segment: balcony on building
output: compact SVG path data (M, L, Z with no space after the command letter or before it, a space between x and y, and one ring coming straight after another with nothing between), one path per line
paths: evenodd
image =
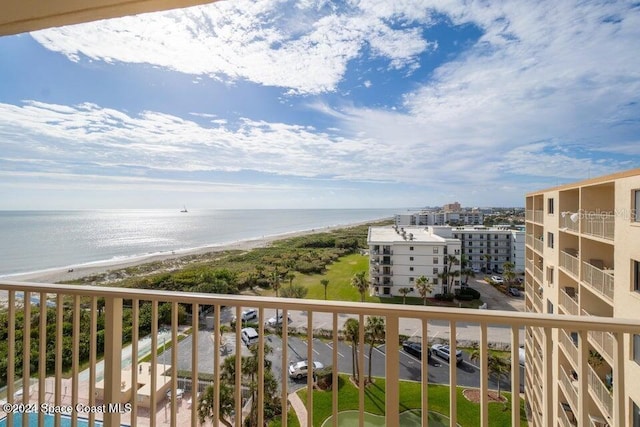
M502 326L510 331L512 370L510 381L512 389L519 388L518 348L525 335L523 327L538 338L527 340L527 352L533 374L527 382L540 388L545 364L552 359L544 345L546 333L580 330L611 333L614 346L619 346L624 335L640 332L640 322L587 316L580 320L536 314L434 307L287 299L279 298L171 292L120 288L4 282L0 287L7 295L9 305L4 309L8 320L7 344L9 351L5 399L12 402L37 403L48 401L93 404L108 402L131 403L132 412L91 415L96 419L102 419L106 425L156 425L165 421L170 425L199 425L194 400L188 408L166 397L166 390L183 389L185 398L197 399L194 385L181 377L195 378L198 371L196 356L188 374L170 368L178 358L178 346L172 346L169 357L162 358L152 351L148 360L141 361L135 348L129 361L123 362L123 331L128 331L131 343L137 346L141 338L137 331L143 302L151 302L151 349L162 345L158 337L158 305L167 301L171 306L171 320L167 327L167 340L178 343L178 334L186 329L199 330L202 320L196 315L182 325L178 324L178 306L188 307L188 312L199 313L200 306L213 306L216 314L225 306L239 317L244 307L257 307L260 352L268 342L265 323L267 310L280 309L284 315L296 311L306 312L304 330L285 323L281 340L287 342L291 330L303 334L308 343L306 358L314 359L313 333L316 320L331 332L334 363L338 366L339 319L347 315L359 319L362 337L365 318L375 315L384 317L387 342L399 342L401 319L415 319L420 326L432 321L449 323L449 336L455 336L458 323L464 321L465 328L476 327L483 361L478 362L480 378L488 378L486 365L488 325ZM58 362L51 372L47 366L47 351L20 355L33 368L22 376L16 370L16 356L21 348L53 344L57 353L63 350L57 343L66 339L74 340L71 373L64 375ZM386 401L382 403L387 425L398 425L401 405L398 397L400 380L399 353L391 351L385 357ZM232 330L235 334L230 343L222 334L212 334L214 367L220 365L226 346L242 349L240 321ZM23 309L33 320L33 328L41 333L38 339L26 334L17 342L15 320ZM591 393L608 409L611 405L601 386L607 380L596 370L588 377ZM146 376L154 378L147 406L165 410L147 411L138 389L130 387ZM91 353L90 375L80 377L79 352L88 345ZM91 320L89 341L80 346L79 323L81 314ZM95 328L99 300L104 299L105 333L100 336ZM283 372L280 383L287 385L287 363L293 356L283 344L283 353L278 372ZM63 323L53 322L66 312L73 312L70 336L63 335ZM100 356L97 352L98 339L104 340L104 375L98 375L95 370ZM235 413L243 414L240 384L235 384L234 393ZM455 426L457 407L455 389L450 394L450 421ZM558 416L537 407L532 419L551 420ZM543 388L535 391L540 400L553 407L552 395ZM488 426L488 401L484 399L479 408L479 417ZM315 402L312 394L308 394L306 403L310 426ZM432 343L419 327L415 335L426 347ZM453 363L448 367L451 383L457 384L457 367ZM281 388L282 409L287 410L288 385ZM519 405L513 405L512 414L513 426L520 423ZM613 387L624 384L623 373L614 371ZM48 310L46 316L39 316L40 301L47 301ZM218 394L220 382L216 371L210 382ZM197 355L198 341L195 334L190 344L192 353ZM428 373L427 357L416 365ZM258 403L258 419L265 420L264 408ZM220 317L214 316L213 330L220 330ZM238 427L242 421L231 417L227 420ZM425 374L421 389L426 393L428 381ZM488 382L481 380L481 389L488 389ZM361 407L356 413L362 418L365 410ZM134 368L143 364L148 373ZM359 352L363 365L365 352ZM312 385L313 378L309 376L307 386ZM17 398L19 388L26 390ZM428 393L423 398L428 406ZM331 412L338 414L336 405ZM63 384L69 387L65 394ZM460 345L454 341L452 347Z
M614 237L615 226L614 222L615 206L615 186L613 182L607 182L601 184L583 187L581 195L580 226L582 234L608 241L612 241Z

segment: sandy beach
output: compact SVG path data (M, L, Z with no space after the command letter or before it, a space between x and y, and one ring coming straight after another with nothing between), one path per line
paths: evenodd
M219 256L221 252L232 250L248 251L255 248L266 247L278 240L356 226L376 222L374 220L355 223L288 233L254 239L240 241L224 245L220 245L175 251L133 258L92 263L93 264L50 269L43 271L6 276L3 280L10 281L35 282L40 283L55 283L82 279L106 274L131 267L154 263L153 272L169 271L190 263L215 258Z

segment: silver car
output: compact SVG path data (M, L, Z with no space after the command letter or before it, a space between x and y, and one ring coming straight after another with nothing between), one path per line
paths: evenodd
M288 370L290 378L301 379L308 375L308 360L304 360L295 363L291 363ZM313 372L315 373L316 370L324 368L324 366L321 362L313 361Z

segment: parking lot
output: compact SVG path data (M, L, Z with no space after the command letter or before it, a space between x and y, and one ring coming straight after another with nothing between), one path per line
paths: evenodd
M213 350L212 331L200 330L198 361L199 371L213 373ZM419 359L407 353L398 347L400 363L400 379L420 381L422 377L422 367ZM472 387L480 387L479 368L468 359L468 355L463 352L463 361L457 367L457 384ZM449 362L434 355L429 361L428 378L430 383L437 384L449 384ZM306 341L294 336L288 338L286 366L297 361L307 360L308 348ZM281 361L284 354L280 337L274 334L270 334L265 337L265 341L274 351L266 357L271 361L276 378L281 378ZM333 349L332 342L328 342L318 339L314 339L312 345L313 360L321 363L325 366L331 366L333 359ZM352 374L351 346L344 342L339 342L337 351L339 372L348 374ZM191 336L179 343L178 359L178 366L180 370L191 370ZM384 345L373 350L371 363L373 376L385 376L385 353L388 349ZM235 354L235 333L225 333L224 338L225 346L222 358L229 355ZM299 380L288 378L288 390L293 391L306 386L306 378ZM361 371L368 375L369 357L369 346L365 346L365 366L361 367ZM171 364L171 356L169 350L159 356L159 362ZM502 390L510 390L510 384L502 381L501 386ZM249 354L246 345L242 344L240 351L245 355ZM497 387L496 383L491 379L489 387Z

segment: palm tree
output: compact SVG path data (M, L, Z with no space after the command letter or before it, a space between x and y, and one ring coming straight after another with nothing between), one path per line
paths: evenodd
M329 280L327 279L322 279L321 282L324 288L324 292L325 300L327 300L327 288L329 284Z
M455 277L459 277L460 276L460 272L459 270L453 271L453 266L455 265L459 265L460 261L455 255L453 255L449 254L448 256L447 254L447 260L448 266L447 264L446 271L448 272L448 276L450 280L449 282L448 289L451 289L453 285L454 279Z
M503 262L503 276L509 286L512 283L516 276L515 272L514 271L515 266L513 263L509 262L505 262L504 264Z
M351 341L352 355L353 378L356 383L360 382L359 381L358 349L359 333L359 321L353 318L349 318L345 323L343 332L347 340Z
M285 275L285 280L286 278L289 282L289 285L291 288L292 284L292 283L295 277L295 273L292 271L288 271Z
M485 272L488 274L490 274L491 270L490 266L491 256L490 254L484 254L484 257L487 263Z
M272 273L270 283L275 292L277 298L278 296L278 291L280 287L280 275L277 267L277 265ZM280 318L279 317L279 311L277 307L276 309L276 319Z
M426 307L427 304L427 295L433 291L433 288L430 282L430 279L423 275L416 279L416 288L423 299L423 302Z
M464 283L467 284L470 277L475 277L475 273L472 268L466 267L460 271L460 274L465 277Z
M361 295L361 302L364 302L365 298L365 294L369 286L365 276L366 272L362 271L355 274L354 275L351 280L351 284L356 287L358 291Z
M408 293L412 292L413 289L408 287L402 287L404 288L399 288L398 291L403 297L403 304L407 303L406 302L406 297Z
M219 421L228 427L232 427L234 425L228 420L235 410L233 388L228 384L221 381L220 386L219 415ZM209 385L200 397L197 403L198 418L201 424L204 424L208 418L214 425L217 424L214 420L214 405L215 401L214 396L214 385Z
M441 273L438 274L438 278L442 280L442 294L447 294L448 292L448 279L449 275L445 266L445 270Z
M369 366L368 373L369 377L368 380L370 384L372 381L372 355L373 349L385 342L385 335L386 331L384 318L380 316L371 316L367 318L367 323L365 327L365 340L369 345Z
M510 373L511 368L511 364L506 358L492 353L488 353L487 358L487 367L490 373L494 375L497 380L498 390L498 397L501 397L501 386L500 381L506 376ZM480 361L480 350L476 347L470 352L470 360L475 361Z

